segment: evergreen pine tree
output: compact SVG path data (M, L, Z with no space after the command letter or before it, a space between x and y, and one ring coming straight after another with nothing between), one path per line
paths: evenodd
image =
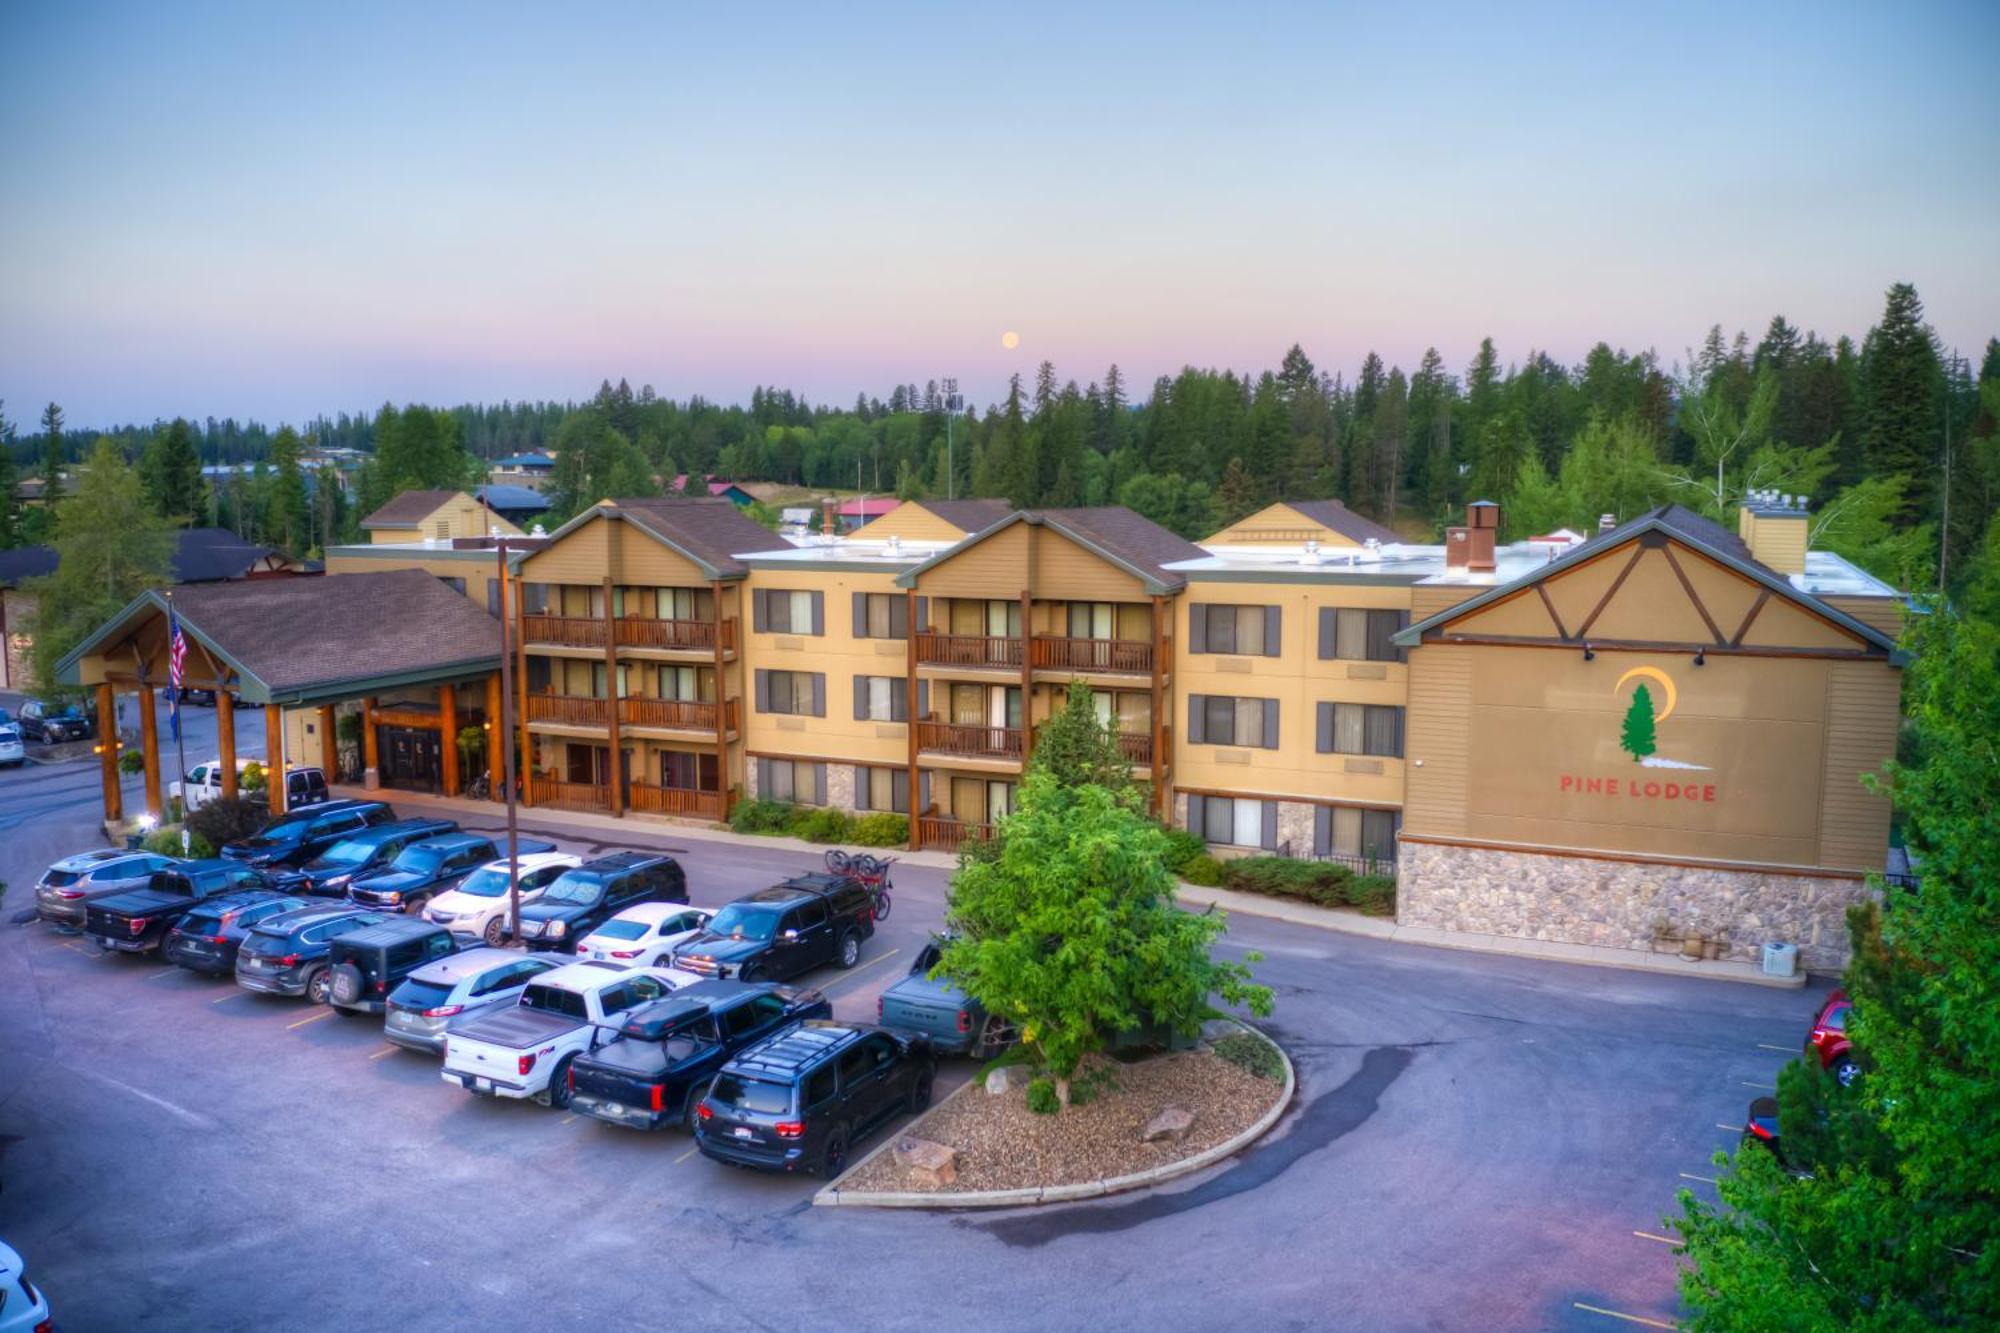
M52 514L63 495L62 470L66 462L62 411L56 403L50 401L42 415L41 422L44 439L43 444L42 478L44 485L42 496L44 509Z
M1868 336L1862 355L1863 387L1868 425L1864 456L1868 474L1875 477L1901 475L1910 481L1900 519L1911 525L1932 514L1942 378L1934 336L1923 320L1923 306L1913 285L1896 283L1888 292L1883 320Z
M270 512L266 521L266 530L279 548L294 556L303 555L311 544L309 537L310 519L306 484L300 461L301 442L296 430L286 425L272 439L272 456L274 477Z

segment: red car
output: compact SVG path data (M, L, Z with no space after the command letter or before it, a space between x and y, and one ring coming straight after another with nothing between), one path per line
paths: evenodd
M1827 998L1817 1016L1805 1044L1805 1053L1809 1056L1817 1056L1823 1069L1833 1074L1843 1087L1850 1085L1861 1070L1860 1059L1845 1031L1853 1005L1843 990L1835 989Z

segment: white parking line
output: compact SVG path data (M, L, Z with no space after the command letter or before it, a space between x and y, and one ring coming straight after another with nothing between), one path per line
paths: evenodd
M818 988L822 994L828 993L832 987L852 979L861 973L895 956L900 952L900 948L893 948L885 953L848 971L839 977Z
M1773 1045L1764 1043L1758 1043L1756 1048L1761 1050L1778 1052L1790 1055L1796 1053L1795 1048L1786 1046Z
M1673 1238L1643 1231L1634 1230L1632 1234L1636 1237L1671 1245L1679 1245L1679 1241Z
M158 970L154 975L144 979L148 981L161 979L166 976L179 974L183 970L176 966L168 966Z
M1705 1183L1713 1185L1718 1183L1715 1178L1692 1174L1680 1171L1679 1176L1683 1179Z
M334 1016L334 1011L330 1008L287 1025L287 1031Z
M1670 1322L1620 1312L1593 1306L1580 1302L1573 1302L1574 1307L1580 1310L1640 1325L1665 1329L1675 1329L1679 1326Z
M1716 1127L1723 1130L1733 1133L1742 1133L1745 1127L1741 1125L1733 1125L1717 1122Z

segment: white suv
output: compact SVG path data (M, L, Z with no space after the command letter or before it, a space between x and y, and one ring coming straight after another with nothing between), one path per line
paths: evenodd
M447 928L460 942L479 940L490 946L498 946L506 939L510 926L510 898L508 888L508 861L502 858L478 868L450 890L430 899L425 915L429 921ZM564 852L529 853L518 857L520 901L524 906L539 899L545 889L562 873L581 864L581 858Z

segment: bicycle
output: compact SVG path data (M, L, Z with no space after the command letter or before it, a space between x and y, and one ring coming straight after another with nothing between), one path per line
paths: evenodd
M892 909L890 869L896 858L892 857L878 858L866 853L851 854L835 847L824 854L824 861L829 873L851 877L861 883L870 893L874 918L878 921L885 920Z
M489 774L481 772L465 789L464 795L469 799L478 800L485 800L490 799L491 786Z

